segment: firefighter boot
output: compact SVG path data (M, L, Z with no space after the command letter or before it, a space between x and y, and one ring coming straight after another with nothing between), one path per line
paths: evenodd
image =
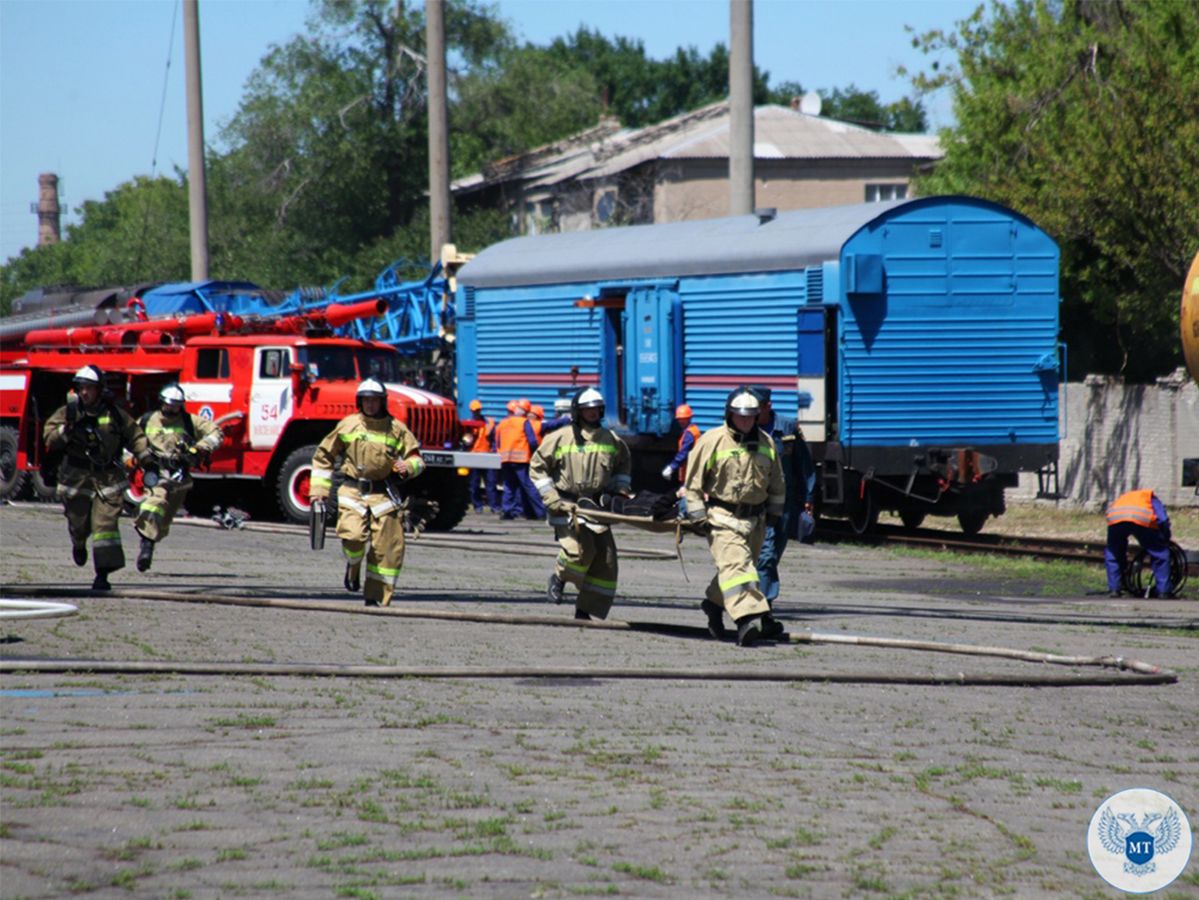
M738 646L751 646L763 637L763 627L762 622L763 614L757 614L744 617L736 622L738 627L737 642Z
M98 570L92 584L92 590L99 591L107 591L111 590L111 585L108 580L107 575L107 570Z
M721 640L725 639L727 633L723 623L723 609L719 606L705 599L701 604L702 611L706 614L708 621L707 629L709 633L714 639Z
M343 583L346 589L353 593L357 593L360 589L361 585L360 580L360 571L359 567L351 564L347 564Z
M564 601L564 581L556 575L552 573L549 577L547 588L547 598L551 603L560 604Z
M86 545L77 545L72 547L72 557L75 564L81 567L87 564L88 556Z
M762 616L761 622L762 630L761 638L765 640L787 640L785 629L782 623L773 617L769 612Z
M155 543L146 537L142 537L136 563L137 570L140 572L148 571L151 567Z

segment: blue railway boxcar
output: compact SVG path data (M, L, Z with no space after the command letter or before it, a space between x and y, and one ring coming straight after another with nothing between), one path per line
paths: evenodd
M672 414L677 403L689 403L701 428L720 423L727 391L745 382L769 385L778 412L797 416L819 469L820 512L848 518L859 531L871 527L880 509L895 510L911 525L929 513L955 516L970 533L1004 509L1003 491L1024 470L1055 476L1058 455L1059 315L1059 251L1054 241L1027 218L986 200L951 196L538 236L512 239L489 247L458 271L456 296L458 397L461 405L478 396L486 414L501 417L507 400L521 396L546 406L582 385L597 385L608 400L608 420L628 436L647 479L674 447Z

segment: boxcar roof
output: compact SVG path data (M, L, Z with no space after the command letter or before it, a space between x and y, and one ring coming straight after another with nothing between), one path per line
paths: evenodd
M460 284L481 288L549 284L789 270L839 258L841 247L856 231L894 209L921 200L902 200L788 211L762 223L756 215L550 234L510 239L488 247L458 272Z

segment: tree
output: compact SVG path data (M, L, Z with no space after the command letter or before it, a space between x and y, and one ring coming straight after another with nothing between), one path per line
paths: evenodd
M916 39L926 53L956 53L956 66L914 76L917 88L952 87L957 125L941 134L946 157L918 186L922 193L969 192L1022 211L1059 241L1062 256L1063 336L1069 342L1072 371L1120 372L1133 381L1151 379L1182 364L1178 336L1178 299L1199 228L1199 5L1183 0L1089 2L1085 0L1018 0L979 8L952 33L933 31Z

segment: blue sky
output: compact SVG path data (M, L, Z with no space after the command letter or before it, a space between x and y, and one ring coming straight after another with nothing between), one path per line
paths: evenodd
M29 205L37 200L37 174L51 170L59 175L65 225L79 221L74 209L139 174L168 174L187 165L182 19L178 0L0 0L0 262L36 242L36 218ZM799 80L807 90L856 85L892 102L908 93L907 83L894 74L898 65L925 69L928 60L912 48L905 24L922 31L945 28L970 14L978 0L754 0L755 62L770 73L771 84ZM650 57L663 58L680 46L695 46L705 55L717 42L729 43L727 0L499 0L498 9L523 39L542 45L585 24L604 33L641 39ZM212 144L221 125L235 113L244 83L270 45L281 44L302 31L309 12L308 0L199 0L206 138ZM934 128L951 122L947 97L926 100Z

